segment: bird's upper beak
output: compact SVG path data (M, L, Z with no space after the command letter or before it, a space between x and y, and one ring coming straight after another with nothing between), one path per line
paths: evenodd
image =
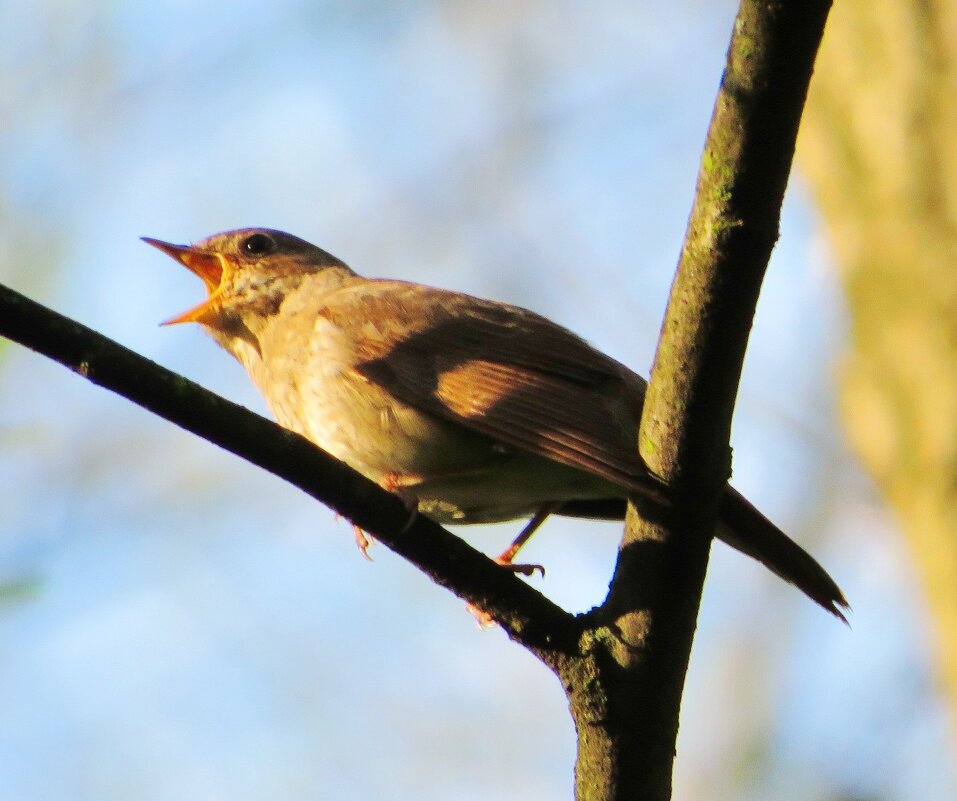
M190 309L163 322L162 325L168 325L189 322L202 322L214 309L215 302L221 288L225 263L221 254L205 251L189 246L173 244L147 237L141 237L144 242L155 247L181 263L204 281L209 295L205 301Z

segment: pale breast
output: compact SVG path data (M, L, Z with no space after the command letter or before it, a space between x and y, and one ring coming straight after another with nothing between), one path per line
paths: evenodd
M251 372L279 423L293 429L378 483L395 474L412 482L416 477L438 472L468 470L494 456L494 442L453 423L448 423L401 402L353 369L359 357L350 334L321 315L304 309L294 316L283 314L283 325L268 328L260 338L262 360Z

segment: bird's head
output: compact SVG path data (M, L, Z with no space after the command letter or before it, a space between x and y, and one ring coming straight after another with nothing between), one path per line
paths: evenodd
M285 298L309 275L325 271L336 274L339 278L352 274L351 270L337 258L302 239L280 231L261 228L250 228L215 234L193 245L178 245L147 237L142 240L180 262L205 282L208 296L202 303L165 321L164 325L188 322L201 323L214 333L242 335L240 329L257 328L257 324L275 315Z

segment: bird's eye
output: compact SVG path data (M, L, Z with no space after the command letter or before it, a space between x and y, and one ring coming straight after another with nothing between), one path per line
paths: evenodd
M256 256L264 255L274 250L276 246L275 241L268 235L261 233L255 233L246 238L241 244L241 250L246 254Z

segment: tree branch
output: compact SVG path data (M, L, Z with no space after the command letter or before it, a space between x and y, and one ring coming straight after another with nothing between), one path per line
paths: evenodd
M670 799L672 766L681 698L719 500L730 474L730 434L733 409L758 294L778 231L780 210L790 170L798 126L830 2L826 0L743 0L736 18L725 69L703 153L695 199L656 354L639 434L639 449L645 461L671 488L672 507L641 520L632 511L621 543L617 568L606 602L594 617L606 623L606 634L593 649L589 686L570 693L580 744L577 778L579 798Z
M399 499L300 436L164 368L88 328L0 285L0 334L65 365L78 374L291 483L381 540L385 545L421 569L437 583L492 615L513 638L533 651L552 667L560 651L573 648L579 631L574 618L523 581L427 518L417 515L410 522L410 514Z

